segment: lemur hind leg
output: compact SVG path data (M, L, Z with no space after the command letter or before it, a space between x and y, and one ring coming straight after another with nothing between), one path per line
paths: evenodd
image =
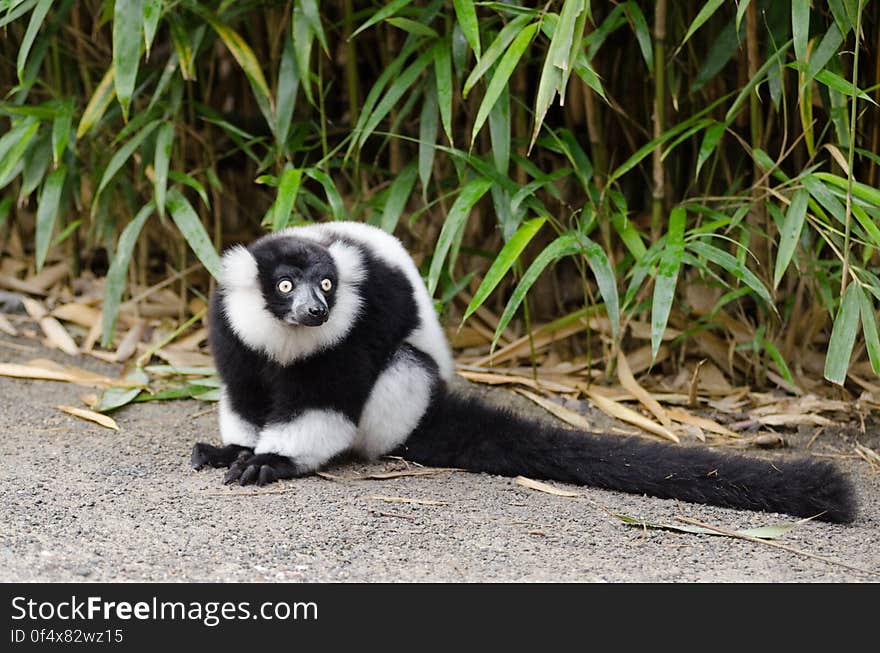
M217 447L207 443L199 442L193 446L191 457L191 465L193 469L200 470L207 466L216 468L221 467L228 467L241 457L253 455L253 449L248 447L232 444L221 447Z

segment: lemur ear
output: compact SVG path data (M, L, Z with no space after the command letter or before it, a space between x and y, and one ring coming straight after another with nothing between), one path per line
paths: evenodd
M243 289L256 287L258 280L258 268L256 260L247 248L241 245L236 245L227 250L223 255L221 261L221 274L220 283L223 287L233 289Z

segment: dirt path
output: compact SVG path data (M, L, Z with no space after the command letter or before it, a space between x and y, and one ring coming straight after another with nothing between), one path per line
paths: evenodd
M190 447L195 440L216 440L215 415L204 403L185 401L132 405L114 415L122 430L117 433L60 413L55 404L77 404L85 389L63 383L0 378L0 495L5 514L0 531L0 581L755 581L879 581L873 576L755 543L721 537L639 529L625 525L596 506L656 522L672 522L678 515L733 529L791 521L789 517L728 510L585 488L581 499L563 498L526 489L505 478L456 472L382 480L338 481L310 477L259 490L223 487L220 470L193 472L188 465ZM880 477L863 461L840 460L841 467L852 476L863 508L853 526L805 523L781 540L786 545L880 573ZM397 460L370 464L346 463L328 471L343 476L403 469ZM38 356L72 362L41 350L28 351L0 348L0 360L19 362ZM77 365L107 371L95 361L76 360ZM33 347L33 341L5 340Z

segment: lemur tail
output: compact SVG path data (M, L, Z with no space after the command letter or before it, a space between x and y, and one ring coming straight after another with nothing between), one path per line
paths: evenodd
M852 522L857 512L853 489L847 478L831 463L811 459L767 460L723 453L705 448L669 445L636 437L597 434L568 430L518 417L511 412L487 405L474 398L444 393L398 452L406 458L425 465L460 468L505 476L524 476L740 509L771 511L835 522Z

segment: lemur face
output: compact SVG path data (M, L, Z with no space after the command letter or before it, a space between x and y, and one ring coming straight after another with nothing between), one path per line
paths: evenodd
M334 304L338 273L330 252L320 244L308 240L291 237L263 240L251 251L257 262L259 282L267 309L277 319L291 326L318 327L327 321Z

